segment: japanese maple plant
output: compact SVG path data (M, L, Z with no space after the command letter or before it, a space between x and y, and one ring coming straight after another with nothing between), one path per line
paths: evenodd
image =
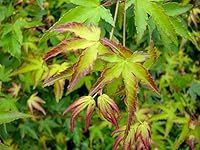
M92 116L95 112L102 118L111 123L114 127L112 135L116 139L112 149L118 149L121 145L124 150L137 149L150 149L151 139L151 128L148 119L144 119L146 112L142 115L138 115L139 108L138 103L138 95L141 84L159 95L159 90L149 70L158 57L158 53L154 44L154 40L152 35L154 30L158 31L162 44L169 49L178 45L178 36L181 36L191 41L195 44L194 40L187 28L183 26L179 15L191 8L183 8L176 3L166 3L160 4L152 0L132 0L120 2L121 1L108 1L101 3L97 0L94 1L88 0L91 4L91 9L98 9L96 16L91 16L86 19L84 17L67 19L62 18L45 34L43 38L49 34L60 34L65 37L62 41L47 52L42 58L34 59L30 59L29 67L24 66L20 69L14 72L13 75L23 73L28 71L37 71L34 82L36 87L39 80L44 80L43 87L54 85L55 96L57 101L62 97L66 80L68 80L67 93L70 94L75 88L81 79L94 73L98 76L95 82L90 89L87 95L82 95L69 106L63 113L64 115L71 112L70 127L73 132L76 118L83 110L85 113L85 132L90 126ZM141 40L146 30L148 30L149 36L147 49L134 51L126 46L126 10L133 5L134 7L134 21L136 29L136 42ZM118 85L121 97L126 109L126 123L121 121L122 115L119 108L119 104L112 95L105 90L106 86L118 80L123 81ZM123 20L122 39L118 39L114 36L115 26L117 19L117 15L120 3L123 3ZM34 108L40 111L44 114L46 113L39 103L44 103L35 92L28 101L28 105L32 113ZM106 36L96 22L102 19L111 25L110 38ZM60 65L52 63L52 58L61 55L70 56L72 53L76 59L67 59L64 63ZM79 5L75 9L87 10L88 5L80 0L71 0L72 4ZM114 19L112 17L104 7L110 6L116 4ZM173 11L171 6L176 7L178 11ZM31 64L36 67L29 69Z

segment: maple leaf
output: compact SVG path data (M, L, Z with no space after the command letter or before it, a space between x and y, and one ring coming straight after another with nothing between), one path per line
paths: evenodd
M54 36L55 35L54 32L50 32L53 30L58 26L64 23L75 22L90 24L91 23L96 25L102 20L108 23L113 26L115 26L115 24L111 13L110 10L103 7L105 5L100 4L100 1L98 0L69 0L68 2L75 4L77 6L64 13L56 23L44 33L41 39L41 41L45 41L50 37Z
M119 127L118 122L117 118L118 120L121 116L119 109L117 105L110 97L105 94L103 94L99 96L98 99L97 103L101 114L102 114L104 118L110 122L118 128Z
M85 129L86 130L87 130L90 124L91 117L96 105L96 103L94 99L90 96L85 96L81 97L73 103L65 110L63 114L65 114L71 111L72 111L72 115L70 121L70 127L72 131L74 128L74 122L80 112L86 108L87 108L86 112Z
M97 81L94 85L90 92L90 95L93 95L101 90L105 85L109 83L113 80L122 76L124 82L126 93L126 98L125 103L127 107L128 116L127 123L127 132L132 122L134 112L136 111L137 97L138 86L138 82L141 81L151 88L154 91L159 94L158 89L153 79L146 69L143 65L143 63L147 60L149 56L147 53L141 52L136 52L132 53L129 49L126 48L121 45L107 39L103 39L102 42L106 45L112 48L114 53L110 55L104 55L104 56L100 58L108 62L113 65L110 65L103 71L101 75ZM116 55L116 53L118 54L120 55Z
M131 0L127 2L127 8L131 6L133 3L134 7L134 22L136 27L137 35L137 43L142 42L142 38L146 30L147 29L149 29L149 33L151 37L155 28L156 27L160 34L162 42L166 48L170 49L175 48L178 46L178 35L188 40L192 41L194 45L198 48L198 46L196 42L187 28L182 21L179 16L180 15L186 12L192 8L192 4L184 5L180 5L180 3L174 2L160 3L156 1L148 0ZM154 28L150 27L153 23ZM150 28L146 27L149 26Z
M13 82L12 85L12 87L8 89L9 94L10 93L15 97L17 97L19 92L21 88L21 84L19 84L19 85Z
M46 102L39 97L35 95L39 94L37 92L33 94L32 94L27 101L28 106L32 114L33 114L33 108L34 108L39 111L41 111L45 116L46 114L45 110L41 107L40 103L44 104Z
M75 37L75 38L70 39L62 41L62 42L53 48L47 53L44 56L44 60L47 60L46 61L50 58L55 56L63 52L67 52L79 50L83 50L78 60L73 66L73 71L68 87L68 91L71 91L80 79L82 77L88 74L92 69L94 63L97 58L98 55L102 53L102 51L106 50L100 42L100 28L97 27L93 25L87 26L86 26L82 24L73 22L74 23L69 23L61 25L55 28L54 30L61 33L68 32L73 33Z

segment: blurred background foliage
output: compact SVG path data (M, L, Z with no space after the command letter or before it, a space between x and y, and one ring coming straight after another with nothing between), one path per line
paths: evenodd
M97 12L93 9L92 4L77 6L75 2L71 3L72 0L0 0L0 108L0 112L9 111L13 111L29 113L27 102L30 98L35 99L40 98L44 100L46 104L40 103L42 107L39 112L34 110L34 116L30 119L22 119L9 123L5 124L0 121L0 149L19 149L23 150L54 149L60 150L67 149L79 149L83 150L90 149L112 149L114 139L111 135L113 128L110 123L100 117L96 113L92 118L92 125L87 132L83 132L84 124L84 114L80 115L76 123L74 132L71 132L69 125L70 115L63 116L62 113L66 107L79 97L83 95L87 95L89 90L99 74L94 73L81 79L74 91L70 93L66 93L66 89L67 81L58 82L51 86L43 88L42 82L45 78L49 78L55 74L60 72L69 65L65 60L76 61L76 57L72 54L68 56L63 55L53 59L53 65L46 63L42 60L42 55L52 47L60 42L63 36L67 37L70 35L50 35L45 33L53 24L59 20L58 24L73 21L98 24L102 30L102 36L108 36L114 22L112 18L115 10L115 5L106 6L102 12ZM150 31L145 31L144 35L139 42L136 36L136 29L134 21L134 6L127 7L127 32L126 45L134 51L148 49L149 43L149 32L153 32L154 43L157 48L158 59L151 69L151 73L154 77L159 88L161 95L159 96L144 88L140 88L139 95L139 109L137 113L139 120L147 120L151 125L152 143L151 145L152 149L192 149L200 149L200 119L199 115L200 109L200 51L197 49L200 44L200 28L199 24L200 16L200 2L197 0L173 0L183 5L191 6L187 12L181 15L183 23L189 30L195 38L195 44L188 40L183 38L178 38L179 43L177 48L172 48L161 41L156 30ZM120 91L116 85L121 81L117 80L112 84L108 85L105 90L110 95L115 96L121 110L123 110L122 116L125 116L125 108L120 99ZM117 40L122 41L123 1L119 6L119 10L114 37ZM46 76L48 71L51 72L50 76ZM166 0L156 0L162 3ZM102 67L97 65L97 70ZM45 113L45 117L41 112Z

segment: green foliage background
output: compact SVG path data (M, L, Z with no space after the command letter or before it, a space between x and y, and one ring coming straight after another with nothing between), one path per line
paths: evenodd
M48 29L60 24L74 21L89 24L93 23L99 26L102 31L102 36L108 37L114 23L113 18L115 8L115 4L104 7L100 5L96 7L97 0L0 0L0 91L0 149L21 149L19 150L55 149L59 150L66 149L112 149L114 139L111 135L113 128L111 124L95 113L92 118L91 126L88 132L83 132L84 124L84 113L82 113L76 122L74 132L71 132L69 127L70 115L62 116L63 110L79 97L88 94L88 91L99 75L98 72L94 72L88 76L82 78L74 90L68 94L64 89L57 89L52 86L43 88L43 75L50 64L43 64L42 56L65 37L70 37L70 34L58 35L52 32L47 32ZM174 0L172 4L164 7L169 14L174 19L180 19L181 23L174 24L174 28L167 27L165 20L157 16L159 11L155 12L149 8L150 16L144 13L140 5L138 11L132 4L135 0L128 0L127 7L126 46L134 51L144 50L148 51L150 43L153 40L159 56L155 64L151 67L150 71L155 79L160 91L160 96L145 88L140 88L138 107L139 107L138 116L148 121L151 125L152 144L151 145L152 149L189 149L190 142L194 143L194 149L200 149L200 119L199 115L200 109L200 53L199 49L200 41L199 14L200 16L199 1L187 0ZM42 105L46 112L46 116L39 112L34 111L34 116L29 119L25 117L30 117L27 102L30 96L37 91L39 95L46 103ZM121 81L115 81L114 83L107 86L105 90L109 95L114 96L122 111L122 122L125 122L125 107L119 98L124 96L116 92L118 87L115 86ZM117 21L113 39L122 41L123 11L124 3L120 3ZM63 64L65 59L76 61L75 55L71 54L69 55L59 55L57 59L52 60L53 64L57 64L58 69L62 70L61 64ZM12 82L22 86L15 96L7 90L13 86ZM166 5L166 0L153 0L162 5ZM27 65L24 70L18 68L22 65ZM175 30L179 33L178 39L174 34ZM6 115L7 120L3 119L4 115ZM161 31L158 27L166 29ZM144 18L151 17L148 21ZM173 38L177 38L177 44ZM179 4L181 8L175 6ZM148 36L150 32L153 36ZM101 66L96 67L101 70ZM13 121L20 118L24 118L19 120ZM3 114L7 112L11 114Z

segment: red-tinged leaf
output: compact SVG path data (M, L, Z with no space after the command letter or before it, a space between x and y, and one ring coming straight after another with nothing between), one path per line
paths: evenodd
M118 119L115 115L115 112L114 111L108 112L113 109L108 105L105 105L105 107L107 114L108 121L109 121L117 128L119 128Z
M106 46L110 47L113 51L113 52L122 56L125 58L127 58L131 56L132 54L132 52L130 50L123 46L119 43L117 43L106 38L102 38L104 39L101 39L102 44L104 44Z
M85 127L85 131L87 131L90 125L91 118L92 116L93 111L94 112L96 104L95 105L95 100L94 103L93 103L89 105L88 106L86 113Z
M86 39L77 38L73 38L73 39L64 40L60 43L54 47L48 52L44 55L43 59L46 61L51 58L54 57L63 52L67 52L74 51L80 49L84 49L93 45L94 43L95 45L95 42L86 40Z
M55 31L62 33L67 32L71 32L75 34L75 36L86 39L90 41L98 41L100 37L100 32L101 32L100 28L97 27L93 25L88 26L88 27L80 23L72 22L74 23L69 23L61 25L55 28Z
M123 135L119 135L115 140L113 147L113 150L118 150L118 148L119 144L123 141L124 137Z
M83 104L78 106L73 110L70 121L70 128L72 132L74 128L74 124L75 120L80 112L87 107L87 104L83 103Z
M54 85L54 92L56 100L56 102L60 102L58 101L62 98L64 91L65 80L63 79L56 81Z
M98 106L100 110L100 112L104 117L106 119L118 128L118 121L117 121L121 116L121 114L118 107L114 101L108 96L105 94L101 95L98 98Z
M10 95L14 95L12 96L17 97L19 92L21 88L21 84L17 85L19 84L13 83L12 82L12 87L8 89L8 92L12 94Z
M46 102L42 99L40 97L36 97L35 100L35 102L42 103L40 104L45 104Z
M150 146L150 137L151 139L150 127L148 123L146 122L144 122L140 124L137 129L135 136L136 139L134 139L138 142L137 147L144 149L149 150Z
M117 136L116 140L114 144L113 149L115 149L117 150L117 148L122 141L123 143L123 150L130 150L134 149L139 150L149 150L150 144L150 127L146 122L138 123L140 122L136 122L132 125L131 125L130 129L126 134L126 126L124 126L116 130L112 133L113 135Z
M104 96L104 100L110 105L113 110L117 113L119 119L121 116L121 114L119 109L117 105L114 101L113 99L112 99L108 96L104 94L101 96Z
M63 115L71 111L78 106L88 101L88 99L92 98L89 96L83 96L81 97L69 106L63 113Z
M123 69L123 63L118 63L116 64L111 67L104 70L101 75L98 79L97 82L96 82L91 90L89 95L93 95L103 88L104 86L105 85L110 82L114 79L119 77L120 76Z
M46 114L45 110L41 107L40 103L44 103L43 104L46 102L39 97L35 95L37 95L37 91L36 93L32 94L27 101L28 106L32 114L33 114L33 108L34 108L39 111L41 111L45 116Z
M123 150L137 149L136 144L137 144L135 138L136 131L139 125L140 124L136 122L137 123L135 123L132 125L131 125L130 129L126 134L126 130L125 129L124 136Z
M84 96L82 97L77 100L66 109L63 114L67 113L71 111L72 111L72 113L70 121L70 127L72 131L74 128L74 124L75 120L80 112L87 107L86 118L86 130L89 127L91 116L95 108L95 104L96 104L95 100L90 96Z
M73 69L74 71L71 78L69 82L68 89L70 91L72 90L81 77L82 77L88 74L91 70L93 66L94 61L98 58L97 57L98 49L97 49L99 44L96 44L92 46L83 51L80 57L78 62L75 64Z
M125 87L126 93L126 98L125 103L127 107L128 116L127 117L127 127L126 132L127 134L130 128L131 123L132 124L134 116L135 116L134 114L136 111L137 100L138 84L137 78L135 77L131 71L131 67L130 69L128 65L126 67L125 65L122 75Z
M32 108L33 106L36 110L41 111L45 116L46 114L46 113L44 109L37 103L36 102L32 102L31 106L32 104Z
M112 132L112 136L113 135L118 137L116 138L113 146L113 150L118 150L118 147L120 143L124 140L124 135L125 131L124 133L126 127L124 126L122 127L121 127L117 129L116 129Z
M125 133L124 137L125 139L123 145L123 150L137 149L135 147L135 142L134 144L135 140L134 142L135 129L133 128L131 129L126 133L126 130Z
M137 63L130 63L129 66L129 68L135 76L143 82L152 89L159 95L159 91L156 85L154 80L150 74L148 72L141 64Z

